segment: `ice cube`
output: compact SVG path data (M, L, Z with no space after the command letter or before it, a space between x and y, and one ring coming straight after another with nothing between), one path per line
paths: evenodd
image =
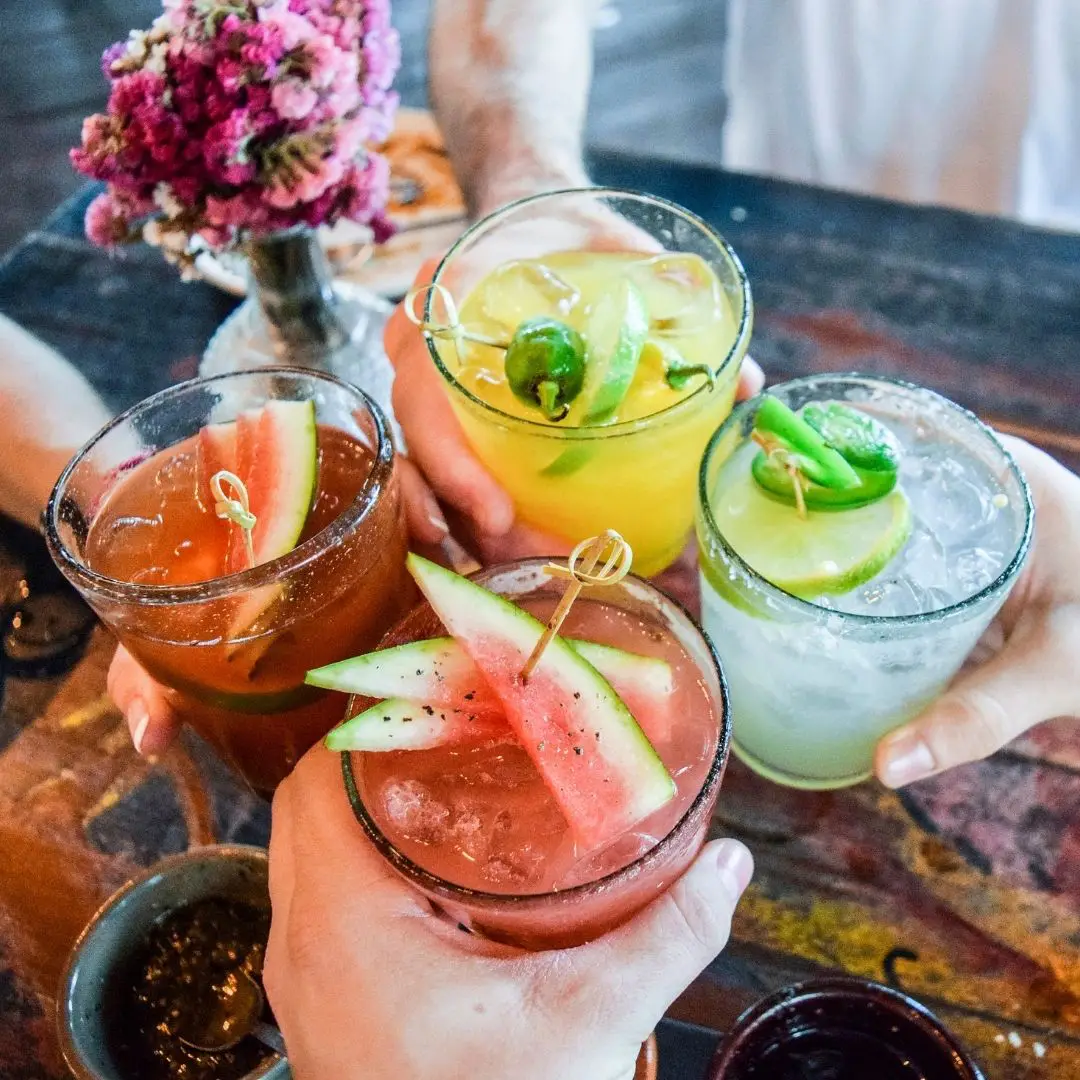
M948 441L921 445L917 453L907 455L901 464L901 477L917 518L924 522L937 540L946 549L964 543L982 531L1000 511L992 502L996 490L991 488L989 475L976 468L970 456L956 452Z
M484 808L467 800L455 804L450 816L449 833L459 850L475 861L479 861L487 857L490 849L494 822L490 823L490 828L486 828Z
M576 288L564 280L542 263L530 260L519 260L504 265L486 279L480 299L480 309L484 317L512 334L521 322L541 315L565 320L580 300L580 294Z
M957 602L980 591L993 581L1004 564L1004 558L1000 553L986 550L980 546L958 552L953 559L953 578Z
M540 881L544 866L544 854L527 844L514 850L507 850L491 856L483 865L483 874L492 884L519 888Z
M718 282L705 262L699 256L683 253L665 253L632 264L631 275L646 297L653 332L664 336L693 333L715 322L718 312L722 310Z
M415 842L430 845L445 842L449 832L450 807L436 798L426 785L417 780L391 780L382 789L382 799L384 811L389 821L407 838Z

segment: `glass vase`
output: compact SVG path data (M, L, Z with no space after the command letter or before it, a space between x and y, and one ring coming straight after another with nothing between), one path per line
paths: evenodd
M383 328L393 307L383 298L346 282L333 280L329 262L314 230L298 228L250 240L244 247L249 277L248 297L214 334L203 356L199 372L206 376L270 366L295 366L332 374L364 390L381 406L395 428L390 399L394 373L382 345Z

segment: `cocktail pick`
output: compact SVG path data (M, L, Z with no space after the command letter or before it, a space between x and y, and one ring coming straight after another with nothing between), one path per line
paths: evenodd
M446 287L436 282L430 282L413 288L406 296L404 303L405 314L422 332L432 337L452 340L460 362L460 341L467 340L479 344L506 350L509 346L509 339L498 339L466 329L460 320L457 308L452 295ZM441 301L446 313L446 323L426 321L416 310L416 300L427 295L431 292Z
M607 530L601 535L584 540L572 550L566 565L551 563L544 568L555 576L570 578L569 583L544 632L520 673L521 680L526 683L548 645L559 631L573 604L585 586L617 583L629 573L633 556L631 546L614 530ZM603 558L603 565L596 569Z
M254 567L255 561L252 534L257 518L250 510L248 493L244 484L236 475L226 470L220 470L211 477L210 487L215 499L215 511L218 517L230 521L241 528L247 556L250 567ZM227 483L234 492L234 496L227 495L224 487Z

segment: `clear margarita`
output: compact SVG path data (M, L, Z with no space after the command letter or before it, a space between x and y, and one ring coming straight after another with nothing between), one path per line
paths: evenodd
M929 390L881 379L839 375L800 379L769 390L768 395L818 423L828 446L844 448L845 433L878 433L893 475L861 471L862 485L826 490L800 474L801 499L779 498L798 452L760 427L764 397L740 405L710 444L701 468L699 519L703 625L723 656L729 677L734 721L733 749L751 768L780 783L807 788L835 788L869 777L878 739L920 712L944 690L1005 600L1023 563L1032 531L1032 508L1026 484L1014 461L989 429L969 413ZM848 460L866 465L866 458L846 451Z
M752 321L749 286L734 251L704 223L671 203L625 192L590 190L555 193L516 203L472 228L447 255L434 280L454 298L466 337L429 335L432 356L445 379L452 404L476 453L514 498L522 521L568 539L616 528L635 549L635 570L649 577L679 556L692 525L696 464L711 433L730 411ZM561 395L550 389L555 407L546 409L531 377L550 360L534 340L518 365L514 340L539 319L567 328L561 346L580 352L580 384ZM430 293L424 314L429 326L448 321L438 290ZM562 367L551 387L567 390Z

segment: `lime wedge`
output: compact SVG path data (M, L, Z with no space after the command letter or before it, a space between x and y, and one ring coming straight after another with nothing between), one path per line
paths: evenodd
M902 548L911 533L912 521L908 498L898 489L874 503L839 513L810 511L805 519L799 517L795 508L782 504L762 492L747 470L723 488L714 506L714 516L720 531L731 546L759 574L781 589L801 597L846 593L877 575Z
M621 278L613 287L602 294L593 307L584 327L586 346L586 365L584 385L573 410L577 423L586 425L603 423L611 418L626 397L632 383L649 330L649 317L646 302L641 290L627 278Z

